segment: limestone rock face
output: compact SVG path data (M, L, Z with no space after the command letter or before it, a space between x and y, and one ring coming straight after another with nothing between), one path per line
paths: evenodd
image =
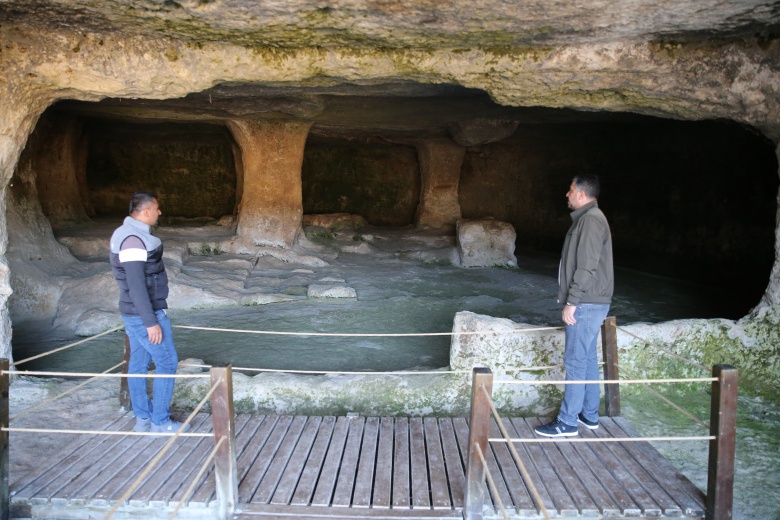
M309 298L356 298L357 294L354 288L336 285L329 285L313 284L308 287L307 294Z
M518 127L518 121L478 118L471 120L457 122L450 125L449 130L455 142L465 147L482 145L500 141L512 135Z
M472 220L461 219L457 224L457 250L461 267L517 266L517 260L514 254L516 234L511 224L490 219Z
M496 318L465 311L456 313L453 323L450 357L451 370L469 370L474 367L488 367L500 378L507 377L521 380L532 380L541 379L536 371L521 371L533 367L553 366L544 374L547 379L563 379L563 330L545 330L539 331L527 324L519 324L504 318ZM494 388L494 401L502 406L517 407L543 415L548 414L557 403L550 396L549 387L530 385L500 385Z

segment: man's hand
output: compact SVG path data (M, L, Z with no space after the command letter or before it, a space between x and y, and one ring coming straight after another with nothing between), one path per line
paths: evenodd
M151 327L147 327L147 332L149 341L153 344L161 344L163 336L161 328L159 324L154 325L156 326Z
M576 324L576 320L574 316L576 310L576 306L569 305L565 305L563 309L562 316L563 321L568 325L572 325Z

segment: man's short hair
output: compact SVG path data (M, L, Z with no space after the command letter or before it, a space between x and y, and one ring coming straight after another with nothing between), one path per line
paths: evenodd
M146 205L155 201L157 198L156 194L149 192L136 192L132 194L131 199L129 205L129 214L131 215L140 210Z
M573 181L578 190L582 191L587 197L597 199L600 193L600 182L598 176L590 174L582 174L574 176Z

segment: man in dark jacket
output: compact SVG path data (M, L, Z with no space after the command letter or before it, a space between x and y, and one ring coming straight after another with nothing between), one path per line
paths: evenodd
M564 304L562 318L566 326L564 360L567 380L579 381L586 380L598 381L600 377L596 353L597 339L602 324L608 313L614 286L611 234L607 220L597 204L600 186L598 177L591 175L580 175L573 179L567 197L573 223L565 239L559 271L559 288L558 303ZM547 437L578 436L578 422L590 429L598 429L598 408L600 400L600 389L598 384L566 384L563 401L557 418L548 424L535 428L536 433Z
M178 358L173 340L171 325L166 313L168 290L168 282L163 261L163 248L161 240L151 234L151 227L155 225L161 213L156 195L145 192L137 192L132 195L129 212L122 225L114 231L110 243L110 260L114 276L120 288L119 307L130 344L129 374L147 374L151 360L155 362L156 374L163 375L176 374ZM128 388L136 422L134 431L143 432L174 433L182 427L182 423L171 420L169 410L174 384L174 378L156 377L153 383L153 400L148 397L146 378L128 378Z

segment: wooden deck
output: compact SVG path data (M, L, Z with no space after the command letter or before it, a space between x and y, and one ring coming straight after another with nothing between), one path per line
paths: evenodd
M235 420L240 506L235 518L275 517L382 518L462 518L465 483L464 473L468 436L466 418L325 417L238 415ZM641 442L613 443L524 443L515 445L551 516L565 517L704 517L704 495L648 444ZM111 508L166 442L141 436L85 436L57 454L41 454L40 470L11 483L11 517L91 518ZM167 518L194 478L214 444L211 438L180 439L114 518ZM540 517L505 443L494 443L487 459L504 505L516 516L535 518ZM210 517L215 507L215 482L210 472L200 479L186 508L186 518ZM602 427L593 432L580 427L581 437L637 435L621 418L602 418ZM504 419L511 436L530 437L540 419ZM211 431L211 416L201 413L193 424L196 432ZM135 420L129 415L106 427L112 430L130 430ZM495 423L490 437L501 437Z

